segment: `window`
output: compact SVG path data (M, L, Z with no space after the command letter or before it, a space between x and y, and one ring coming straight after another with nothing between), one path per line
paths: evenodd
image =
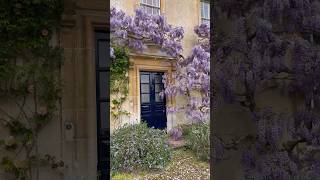
M144 11L149 14L158 15L160 15L160 0L141 0L140 3L141 1L141 6Z
M210 3L205 1L201 1L200 10L201 8L201 24L205 23L206 24L210 26Z

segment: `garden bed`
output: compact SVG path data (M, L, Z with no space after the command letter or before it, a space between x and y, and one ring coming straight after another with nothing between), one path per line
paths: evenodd
M112 177L113 180L118 180L123 179L134 180L138 179L145 180L164 180L162 179L192 180L196 179L203 180L210 180L210 172L209 163L197 160L196 156L191 151L184 148L174 149L172 160L169 164L165 169L161 171L151 172L141 172L130 174L118 174Z

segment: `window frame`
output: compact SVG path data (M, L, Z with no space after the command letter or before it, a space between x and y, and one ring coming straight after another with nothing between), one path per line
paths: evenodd
M161 15L161 0L157 0L155 1L158 1L158 7L157 5L153 5L153 2L154 0L150 0L152 1L152 4L148 4L148 2L147 4L148 0L139 0L139 3L140 7L146 7L151 8L152 12L151 15ZM155 9L158 10L159 13L158 14L154 14L154 11ZM151 14L149 13L144 10L147 14Z
M205 0L200 0L200 24L202 24L206 22L207 22L206 24L210 26L210 2ZM203 7L203 4L207 4L207 8L206 6L207 12L207 18L205 12L206 11L202 11L206 8Z

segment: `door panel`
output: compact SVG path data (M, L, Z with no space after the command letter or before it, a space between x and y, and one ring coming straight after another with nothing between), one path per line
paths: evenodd
M110 62L108 50L109 46L109 41L107 32L95 32L96 40L96 96L97 118L97 141L98 157L97 168L100 174L99 179L103 180L105 179L109 179L109 172L110 166L109 159L110 149L109 145L110 145L109 141L110 137L109 133L110 123L110 101L109 96L110 90L109 81L110 77L109 75L110 71L109 64Z
M162 129L166 128L167 121L166 116L166 112L165 99L160 97L160 92L162 92L164 88L164 86L162 82L162 79L163 73L159 72L140 72L140 91L141 113L141 119L148 124L148 127L152 127L160 129Z

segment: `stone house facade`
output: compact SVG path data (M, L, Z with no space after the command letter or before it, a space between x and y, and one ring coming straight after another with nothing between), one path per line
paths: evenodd
M116 120L111 117L110 126L112 132L117 127L127 123L138 123L142 121L146 121L148 125L156 127L165 128L169 130L179 124L183 124L189 122L184 112L173 114L168 114L164 111L166 106L178 105L186 103L184 97L179 97L167 99L162 104L159 102L157 90L153 91L158 84L153 85L153 77L160 77L162 73L168 73L169 75L174 71L175 61L158 49L148 45L148 49L143 52L138 54L133 52L130 53L131 66L129 72L129 96L123 106L124 109L130 112L130 115ZM179 0L134 0L130 1L124 0L111 0L110 6L123 11L127 14L132 16L136 8L142 7L148 14L160 14L164 16L167 23L177 27L178 26L184 27L185 35L182 42L183 48L182 56L187 57L191 52L192 48L197 42L197 37L194 31L194 27L201 24L203 22L210 23L210 9L208 1L194 0L187 0L183 1ZM154 75L154 73L158 73L160 75ZM161 111L163 112L161 116Z

